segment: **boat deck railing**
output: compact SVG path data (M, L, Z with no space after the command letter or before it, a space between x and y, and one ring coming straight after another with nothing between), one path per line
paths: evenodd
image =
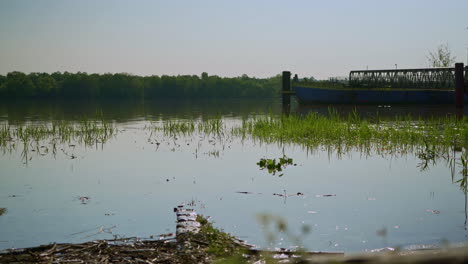
M438 68L405 69L379 70L358 70L350 72L348 83L349 87L364 88L378 88L417 89L451 90L455 89L455 68L451 67L442 67ZM468 85L468 66L464 68L465 87Z

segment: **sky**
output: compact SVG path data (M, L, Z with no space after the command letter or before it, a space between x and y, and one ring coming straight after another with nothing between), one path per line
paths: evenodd
M112 73L123 72L139 75L200 75L203 71L213 75L231 77L245 75L257 77L270 77L287 70L302 77L313 77L321 79L338 76L347 76L351 70L372 69L417 68L428 66L427 55L441 44L447 44L458 62L468 63L468 0L462 0L326 0L163 0L0 0L0 75L13 71L51 73L57 71L100 73Z

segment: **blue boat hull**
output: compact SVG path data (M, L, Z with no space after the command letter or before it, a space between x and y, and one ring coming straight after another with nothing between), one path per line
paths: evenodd
M292 88L299 102L303 104L358 104L454 104L455 100L455 91L425 90L357 90L315 88L297 86L293 86ZM468 97L465 93L464 98L465 103L468 102Z

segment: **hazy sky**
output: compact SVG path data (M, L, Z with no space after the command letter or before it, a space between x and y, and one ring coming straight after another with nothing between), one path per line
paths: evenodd
M26 72L82 71L90 73L125 72L141 75L156 75L199 74L204 71L222 76L239 76L246 72L249 76L266 77L288 70L303 76L314 76L320 78L347 75L350 70L396 68L414 68L427 66L426 54L441 44L447 43L458 61L466 63L468 43L468 0L394 0L390 1L372 0L300 0L296 1L272 0L108 0L0 0L0 75L14 70Z

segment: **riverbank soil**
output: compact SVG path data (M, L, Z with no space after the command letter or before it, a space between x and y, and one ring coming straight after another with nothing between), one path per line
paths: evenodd
M109 240L100 240L77 244L66 243L45 245L31 248L6 250L0 253L0 263L131 263L144 263L148 264L155 263L253 263L257 264L266 263L416 263L420 264L439 263L468 263L468 247L446 248L411 251L402 251L391 249L383 252L361 255L346 255L342 253L309 252L301 251L283 251L273 252L254 249L249 245L225 232L216 228L202 216L198 215L196 221L200 223L200 228L195 232L178 233L176 237L172 236L162 236L154 240L143 240L136 238L125 238Z
M170 239L166 240L142 241L137 239L103 240L88 242L80 244L54 244L18 250L11 250L0 254L0 263L130 263L238 263L253 263L257 264L264 263L403 263L427 264L438 263L468 263L468 247L445 249L440 249L378 253L357 255L352 255L302 252L302 253L257 251L252 249L229 236L222 238L227 240L221 241L206 234L194 235L183 235L176 240Z

